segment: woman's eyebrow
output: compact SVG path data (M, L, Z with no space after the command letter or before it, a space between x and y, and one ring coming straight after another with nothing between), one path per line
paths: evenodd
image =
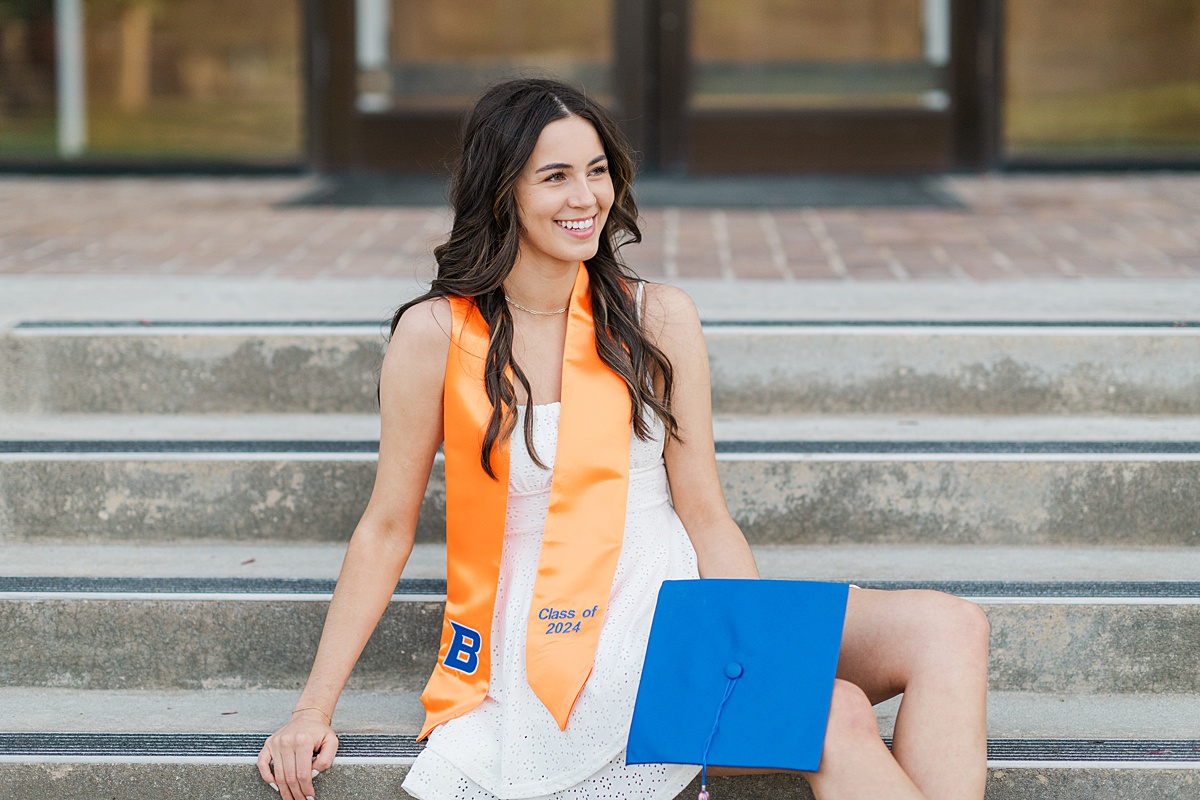
M555 162L536 169L535 174L551 170L570 169L572 165L562 162ZM602 161L608 160L606 154L600 154L590 161L587 166L592 166Z

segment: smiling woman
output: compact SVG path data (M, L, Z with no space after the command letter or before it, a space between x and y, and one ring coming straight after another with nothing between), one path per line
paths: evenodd
M618 258L621 245L639 240L629 151L608 113L582 92L559 82L529 79L502 83L485 94L468 117L451 193L455 221L448 240L434 251L439 270L429 292L397 310L380 380L381 433L378 470L371 500L349 544L311 674L290 722L268 739L258 759L259 774L287 800L313 799L312 772L330 767L338 745L330 719L354 663L386 606L411 550L428 476L440 446L445 459L447 588L439 656L422 698L428 744L409 771L403 789L421 800L586 800L599 797L672 798L693 779L699 768L680 764L628 764L625 750L658 591L666 580L758 577L753 555L725 505L717 472L705 343L695 307L680 289L641 282ZM806 776L817 797L982 798L985 775L986 619L974 604L932 592L850 591L821 769ZM905 693L892 755L879 737L870 703ZM787 665L780 665L779 692L789 693Z

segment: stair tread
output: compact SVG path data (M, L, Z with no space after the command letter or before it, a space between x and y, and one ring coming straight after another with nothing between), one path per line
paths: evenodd
M6 718L0 727L4 733L181 734L198 733L255 734L272 731L285 720L296 701L296 690L109 691L22 687L0 687L0 703ZM989 694L989 737L993 739L1084 739L1177 740L1200 739L1200 694L1065 695L1049 693L994 691ZM335 714L338 733L372 735L415 736L424 718L418 692L397 690L382 692L350 689L343 694ZM882 735L891 735L899 699L876 706Z
M747 280L731 282L719 279L682 278L671 281L691 294L703 319L1014 320L1174 320L1195 318L1200 302L1200 287L1190 281L1142 279L972 281L915 281L908 284L888 282ZM389 316L395 306L420 293L421 287L410 278L322 278L301 280L255 279L215 275L191 276L74 275L66 282L59 276L24 275L6 280L0 303L0 327L26 320L264 320L295 321L358 319L375 324Z
M1171 442L1200 439L1200 416L1003 416L975 415L945 416L897 415L724 415L714 417L714 431L718 441L889 442ZM238 415L86 414L41 415L0 414L0 441L81 441L179 442L212 441L238 442L373 441L379 438L379 417L373 414L242 414Z
M966 545L817 545L757 544L752 546L763 578L858 581L1191 581L1200 576L1200 548L1013 547ZM333 580L337 577L345 550L345 544L285 544L255 541L203 544L138 544L120 543L91 545L0 543L0 573L8 577L283 579L288 578ZM415 545L403 576L412 579L445 579L445 544L419 543Z

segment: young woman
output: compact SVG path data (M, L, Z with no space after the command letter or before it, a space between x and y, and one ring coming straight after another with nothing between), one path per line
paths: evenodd
M467 120L452 196L455 218L449 240L435 251L439 271L429 292L398 310L380 381L382 432L375 490L349 545L312 671L289 722L268 739L259 758L259 773L287 800L313 799L312 775L331 766L338 745L330 720L350 671L387 604L412 548L418 512L436 451L444 442L447 476L448 602L438 663L425 693L427 746L408 775L404 789L417 798L672 798L696 775L695 767L624 764L623 751L658 586L666 578L757 578L754 557L723 502L715 459L706 350L696 309L684 291L636 279L617 257L619 244L639 241L629 152L608 113L577 90L551 80L516 80L491 89ZM821 769L806 776L818 798L983 798L988 621L974 604L934 592L851 590ZM878 735L872 704L903 693L890 752Z

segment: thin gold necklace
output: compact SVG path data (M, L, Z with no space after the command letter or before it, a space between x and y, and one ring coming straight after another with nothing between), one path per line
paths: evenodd
M550 316L563 313L567 310L569 306L552 311L541 311L530 309L520 304L506 294L505 297L506 301L515 307L532 315L545 316Z

